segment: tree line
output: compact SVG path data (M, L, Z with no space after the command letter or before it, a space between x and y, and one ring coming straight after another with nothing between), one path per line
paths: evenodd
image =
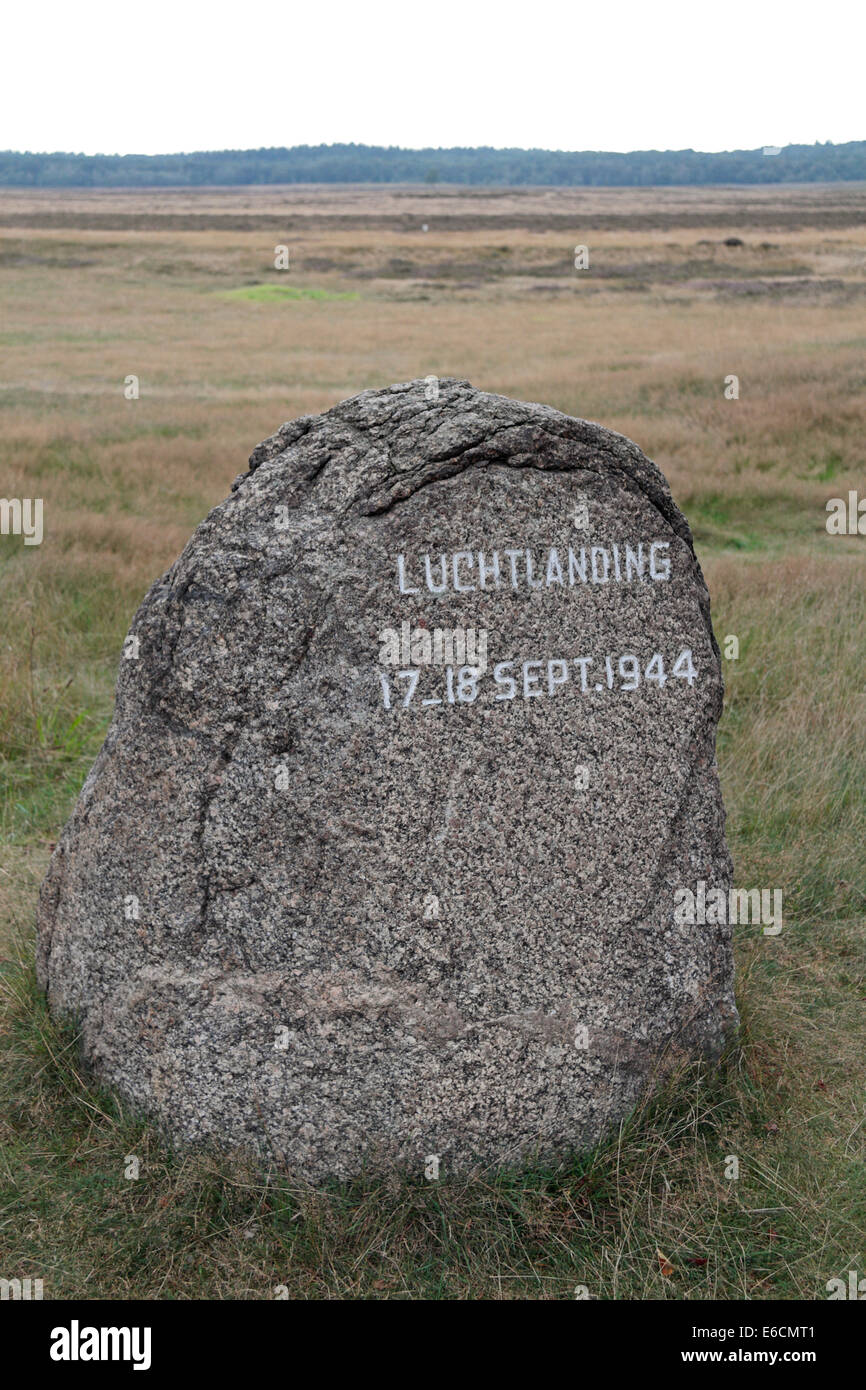
M509 186L557 185L581 187L775 183L866 180L866 140L837 144L789 145L774 153L761 149L713 153L693 151L575 152L480 147L418 150L351 144L215 151L147 156L61 153L0 152L0 185L30 187L137 187L315 183L451 184Z

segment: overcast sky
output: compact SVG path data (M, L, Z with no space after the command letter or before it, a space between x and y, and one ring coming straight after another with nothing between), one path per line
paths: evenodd
M493 5L486 0L325 0L318 4L166 0L36 0L6 7L2 22L4 59L0 96L0 148L47 151L145 153L341 142L427 146L478 145L612 150L693 148L706 151L866 138L863 68L866 6L859 0L746 0L727 4L685 0L597 0L592 5L534 0Z

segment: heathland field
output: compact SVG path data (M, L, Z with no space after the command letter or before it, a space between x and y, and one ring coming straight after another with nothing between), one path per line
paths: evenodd
M43 1278L46 1297L272 1298L279 1284L295 1297L572 1298L579 1285L593 1298L826 1298L826 1282L866 1265L866 536L827 533L827 500L866 495L866 185L695 190L534 190L295 188L140 192L2 191L0 207L0 497L44 499L43 543L0 535L0 1277ZM209 1156L169 1153L155 1133L80 1074L73 1034L50 1023L32 977L34 903L50 851L107 728L122 639L145 589L174 559L205 512L225 495L254 445L292 416L318 411L357 391L435 373L599 421L633 438L661 467L693 529L720 639L738 637L739 656L725 660L727 695L718 748L737 886L781 889L785 924L777 937L743 925L736 936L741 1037L719 1075L683 1074L603 1147L558 1170L480 1174L472 1181L370 1181L314 1193L284 1174ZM575 246L587 247L589 268L575 270ZM276 247L288 248L288 269L274 269ZM131 1154L142 1160L137 1181L125 1176Z

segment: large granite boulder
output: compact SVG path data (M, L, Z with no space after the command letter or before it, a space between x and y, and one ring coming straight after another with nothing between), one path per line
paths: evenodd
M256 1146L310 1179L393 1165L441 1174L589 1146L631 1109L654 1077L682 1057L717 1058L735 1020L729 928L679 923L674 894L702 883L727 890L731 873L714 749L723 685L705 585L686 523L658 469L627 438L545 407L478 392L462 380L426 380L363 393L320 416L292 420L256 449L229 497L201 523L173 568L153 585L133 621L120 665L114 721L52 860L39 905L38 972L54 1012L78 1020L84 1059L178 1141Z

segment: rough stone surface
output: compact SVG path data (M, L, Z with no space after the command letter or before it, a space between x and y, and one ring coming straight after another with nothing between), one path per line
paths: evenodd
M364 393L319 416L292 420L256 449L229 497L202 522L172 569L154 584L135 617L120 666L114 721L53 858L40 898L38 971L54 1012L78 1019L85 1059L177 1140L257 1146L312 1180L395 1163L421 1173L429 1155L440 1155L440 1173L567 1152L593 1142L632 1107L658 1068L681 1056L717 1056L735 1019L729 928L677 924L673 893L702 881L727 890L731 877L714 745L723 687L707 592L687 527L659 470L629 440L583 420L441 380L436 401L423 381ZM477 685L440 665L386 664L385 630L424 629L486 630L488 659Z

